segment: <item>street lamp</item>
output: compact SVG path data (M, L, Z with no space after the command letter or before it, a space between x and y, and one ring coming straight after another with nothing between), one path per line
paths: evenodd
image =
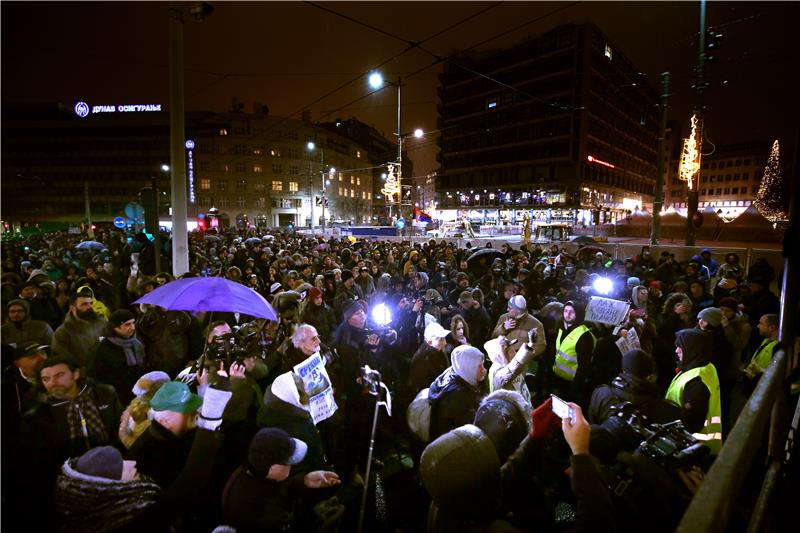
M320 168L322 188L321 193L321 208L322 212L321 217L321 228L324 235L325 230L325 209L327 201L326 196L326 181L324 166L324 148L320 147ZM312 235L313 237L314 221L314 213L315 201L313 189L313 179L312 177L311 196L311 225ZM312 152L317 148L313 141L308 141L306 146L308 150ZM330 185L330 179L332 179L336 169L332 166L329 170L329 181L328 179L327 184Z

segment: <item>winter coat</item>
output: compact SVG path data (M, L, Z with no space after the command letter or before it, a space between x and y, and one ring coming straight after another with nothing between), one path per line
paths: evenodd
M140 473L151 477L160 487L165 488L170 486L175 482L188 459L197 430L190 431L181 436L177 436L153 419L148 429L132 444L125 458L137 461L137 469Z
M146 364L136 365L129 365L123 348L114 344L105 337L95 348L90 358L92 367L88 369L88 373L98 381L114 387L122 404L127 405L134 397L132 389L140 377L150 369ZM141 346L142 353L145 347Z
M235 527L238 533L259 533L283 531L289 531L294 523L293 501L306 491L304 484L304 474L297 474L282 482L266 479L266 473L261 476L255 475L249 466L246 464L236 470L230 477L223 493L222 501L225 523Z
M653 423L664 424L681 418L681 409L663 398L663 392L654 384L640 378L621 373L610 385L603 385L595 389L592 395L588 412L588 420L594 424L601 424L610 416L611 408L624 402L630 402Z
M49 324L44 321L31 319L29 302L23 299L16 299L9 302L6 306L15 305L19 305L23 307L25 311L25 316L21 322L15 323L8 321L4 324L0 330L0 337L5 344L15 344L18 346L28 342L37 342L41 344L52 345L53 331Z
M411 361L408 383L409 388L408 393L413 397L422 390L431 386L434 380L450 366L450 362L449 357L442 352L435 349L425 342L418 348Z
M309 302L302 314L302 321L307 324L311 325L315 327L322 340L326 341L330 341L332 333L336 325L333 311L330 306L324 304L321 306L314 305L313 302Z
M696 377L687 383L683 390L683 399L684 405L680 406L683 410L682 418L685 426L691 433L698 433L704 426L708 410L711 393L703 382L700 377ZM696 368L708 365L711 361L714 347L713 334L697 329L685 329L680 331L675 335L681 337L683 344L683 357L680 367L681 373Z
M60 526L60 530L79 533L92 533L102 531L112 533L131 533L145 531L163 533L174 531L171 527L178 517L197 505L197 493L206 487L211 477L215 456L220 446L220 432L198 429L195 433L189 455L174 484L166 488L160 487L150 479L144 479L126 482L85 475L75 470L76 459L71 459L64 464L56 483L54 524Z
M52 351L53 355L61 355L71 357L83 368L90 366L90 357L95 347L99 342L106 326L106 320L101 318L94 318L90 320L78 319L70 312L66 317L63 324L54 332Z
M192 323L192 318L188 313L181 311L166 311L155 308L150 308L137 320L136 327L137 336L145 346L148 361L152 367L162 370L173 376L184 368L190 356L190 330Z
M429 436L434 439L455 428L472 423L481 399L485 394L481 386L472 386L454 372L453 367L449 367L430 385L429 400L431 404L430 427Z
M308 472L327 468L322 439L308 411L297 404L291 403L280 398L271 389L267 389L264 395L265 408L259 415L258 426L263 427L275 427L284 430L291 436L305 442L308 447L306 455L302 462L292 468L293 472Z
M508 346L505 351L506 359L511 362L520 346L528 342L528 333L531 329L536 331L534 357L544 354L547 343L544 327L540 321L529 313L526 313L522 316L516 319L516 326L511 330L506 330L504 323L510 316L507 312L500 316L492 333L492 338L504 335L509 342L517 340L516 344Z

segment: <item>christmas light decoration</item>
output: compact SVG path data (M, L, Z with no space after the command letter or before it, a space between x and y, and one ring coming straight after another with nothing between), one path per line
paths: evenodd
M689 138L683 140L683 147L679 175L680 179L687 182L688 189L691 190L694 188L694 178L700 168L700 152L697 140L697 119L696 115L692 115L691 120L691 133Z
M754 201L755 206L760 214L772 222L788 220L788 203L789 195L785 193L788 189L788 184L784 183L779 157L779 142L776 138L772 146L771 153L766 164L760 186Z
M386 181L381 191L387 198L388 202L394 202L394 196L399 194L401 189L400 188L398 177L394 171L399 170L397 163L389 163Z

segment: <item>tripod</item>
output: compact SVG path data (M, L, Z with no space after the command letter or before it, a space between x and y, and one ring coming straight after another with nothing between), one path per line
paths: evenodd
M367 364L362 369L362 376L363 384L367 386L370 395L378 396L375 407L371 432L369 449L360 508L357 533L362 533L364 517L370 477L376 430L380 406L385 407L390 417L391 415L391 394L388 388L381 380L381 376L379 372L371 369ZM385 392L385 400L380 400L380 392L382 388Z

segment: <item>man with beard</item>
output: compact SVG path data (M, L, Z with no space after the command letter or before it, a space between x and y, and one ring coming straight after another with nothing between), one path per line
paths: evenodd
M564 305L562 317L563 321L557 332L555 361L552 368L556 377L554 386L558 394L563 398L584 405L590 391L584 391L594 347L596 343L596 338L584 323L585 307L568 300Z
M55 331L52 349L54 355L68 356L76 361L82 367L86 367L90 355L98 344L106 326L106 320L98 317L93 308L93 292L87 288L83 288L77 292L70 295L70 309L62 325Z
M34 342L48 345L52 342L53 331L49 325L44 321L34 320L30 318L29 305L27 301L22 299L14 299L9 302L6 307L8 320L2 327L0 334L4 343L20 346L25 343Z

